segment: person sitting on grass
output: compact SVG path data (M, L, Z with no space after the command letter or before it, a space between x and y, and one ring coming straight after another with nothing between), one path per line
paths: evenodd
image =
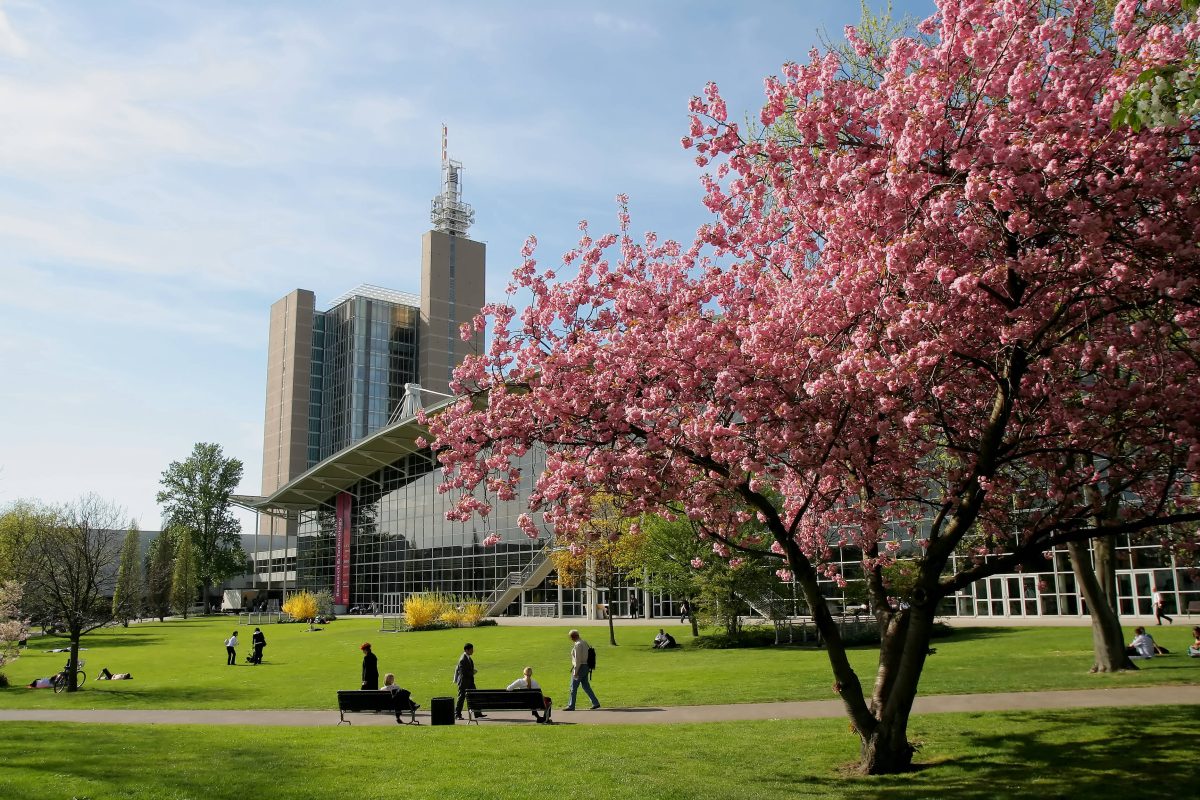
M522 677L514 681L506 687L506 691L526 690L542 690L537 681L532 678L532 668L527 666L523 670ZM543 696L544 714L539 715L536 709L531 709L533 715L538 723L544 723L548 721L550 717L550 710L552 706L551 698Z
M677 643L673 636L662 629L660 629L659 635L655 637L654 649L669 649L678 647Z
M1194 626L1192 630L1193 640L1194 638L1193 644L1188 649L1188 655L1191 657L1200 657L1200 626Z
M97 680L128 680L132 679L131 673L120 673L112 674L107 668L103 668L98 676Z
M384 684L383 689L389 691L394 697L397 722L401 722L401 712L407 712L415 713L420 706L411 700L411 695L409 691L397 685L395 681L395 677L393 673L386 673L384 677Z
M1135 629L1135 637L1127 648L1126 655L1135 658L1151 658L1157 655L1164 655L1170 653L1167 649L1157 645L1142 625Z

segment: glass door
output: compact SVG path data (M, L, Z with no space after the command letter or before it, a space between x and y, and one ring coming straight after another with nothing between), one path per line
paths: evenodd
M1117 578L1118 604L1122 616L1153 616L1152 598L1153 570L1134 570L1118 573Z

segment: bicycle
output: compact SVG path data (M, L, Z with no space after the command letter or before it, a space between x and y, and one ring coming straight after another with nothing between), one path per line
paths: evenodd
M59 693L67 689L69 685L69 678L67 670L69 669L69 661L62 671L52 678L52 685L55 693ZM83 659L79 660L76 672L76 684L77 688L83 685L86 681L87 676L83 669L86 662Z

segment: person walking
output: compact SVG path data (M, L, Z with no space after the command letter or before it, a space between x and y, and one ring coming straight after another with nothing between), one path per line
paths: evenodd
M252 636L252 645L253 649L251 661L255 666L261 664L263 650L266 645L265 636L257 626Z
M570 695L569 704L563 709L570 712L575 710L577 691L581 685L585 693L591 701L593 710L601 708L600 703L590 685L590 669L588 662L589 644L582 639L578 630L571 630L568 635L572 642L571 655L572 675L570 687Z
M1163 618L1167 620L1169 624L1173 624L1173 619L1165 613L1165 599L1161 591L1155 588L1152 594L1152 601L1154 608L1157 625L1161 626Z
M379 676L377 664L377 657L372 651L370 642L365 642L359 647L364 654L361 673L361 684L360 688L363 690L378 690L379 686Z
M680 611L680 618L679 622L682 623L686 621L690 617L691 609L689 602L685 600L681 602Z
M237 632L235 630L229 638L225 642L227 653L227 665L236 665L236 648L238 644Z
M463 652L458 661L455 668L453 678L458 687L458 692L456 710L456 719L463 719L462 713L466 697L466 692L475 689L475 675L477 671L473 661L473 645L469 642L464 645ZM475 718L487 717L485 713L475 712Z

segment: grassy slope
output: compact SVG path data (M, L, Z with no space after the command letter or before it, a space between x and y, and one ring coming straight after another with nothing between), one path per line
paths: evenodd
M910 735L924 742L921 771L903 776L864 778L851 775L845 767L856 758L856 739L839 720L779 721L667 726L642 726L386 727L293 729L198 726L110 726L26 723L4 724L0 797L39 800L65 798L148 800L243 800L254 797L284 797L293 800L359 800L370 797L509 798L757 798L981 798L1175 798L1189 796L1200 777L1194 750L1195 709L1143 708L976 715L934 715L914 718Z
M33 678L60 669L65 656L42 651L66 643L59 639L35 639L26 654L5 668L15 687L0 691L0 707L112 708L333 708L335 689L358 687L362 640L373 641L381 672L392 671L423 705L430 696L452 694L451 672L465 640L475 643L480 688L505 686L529 663L549 694L561 700L569 678L568 627L495 627L466 630L381 635L374 620L344 618L315 633L299 625L266 626L268 644L264 666L225 667L224 639L234 626L225 618L152 623L102 630L85 637L87 672L93 677L101 667L134 673L133 682L89 683L75 696L22 688ZM685 647L660 653L647 647L658 627L618 628L619 647L608 647L606 629L584 630L598 652L599 666L592 683L607 706L649 706L832 698L830 669L824 652L810 647L724 651L690 649L684 626L669 626ZM1084 628L965 629L935 643L938 652L928 660L921 686L921 694L958 693L1190 683L1200 681L1200 661L1177 655L1148 662L1140 672L1114 676L1088 676L1091 659L1090 631ZM876 651L868 647L851 654L865 684L874 674ZM1184 649L1187 625L1159 631L1161 642L1178 653ZM239 660L245 660L251 628L240 626Z

